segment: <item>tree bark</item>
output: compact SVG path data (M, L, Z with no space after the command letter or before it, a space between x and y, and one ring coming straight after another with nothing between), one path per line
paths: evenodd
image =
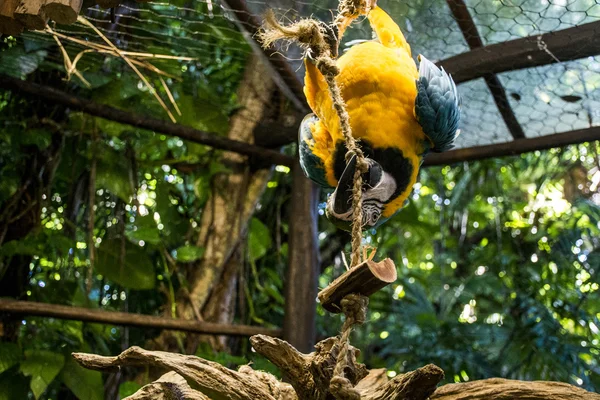
M299 350L303 352L310 352L316 342L316 300L318 288L318 277L320 272L318 240L318 220L317 207L319 191L316 185L305 177L298 163L292 170L293 179L290 209L291 209L289 227L289 253L285 286L284 339Z
M186 275L188 284L186 293L179 293L177 310L178 316L184 319L194 319L199 316L206 321L232 321L234 313L234 302L237 268L239 263L234 255L245 235L248 221L251 216L271 174L271 169L251 171L245 156L227 151L221 158L224 163L246 165L242 169L216 175L213 182L213 191L204 208L201 220L197 245L206 249L202 261L187 268ZM254 139L253 132L265 114L275 86L270 79L265 79L265 68L257 58L252 56L247 64L245 74L238 90L238 100L242 108L231 118L228 139L238 142L252 144ZM197 346L198 337L190 337L185 350L193 354ZM158 340L159 348L168 350L170 341L164 332ZM219 304L227 306L216 313L214 309ZM220 347L224 346L224 339L220 339Z

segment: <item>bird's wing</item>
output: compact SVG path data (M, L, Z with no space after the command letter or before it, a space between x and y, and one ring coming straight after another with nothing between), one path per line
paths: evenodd
M455 84L450 75L422 56L419 56L420 63L419 70L419 78L417 82L417 97L415 103L415 116L429 140L430 150L436 152L442 152L450 149L454 146L454 142L459 133L460 110L461 100Z
M299 129L299 157L301 167L307 177L323 187L333 187L338 183L334 176L332 154L334 145L331 142L331 137L322 124L318 117L313 114L309 114L303 120Z

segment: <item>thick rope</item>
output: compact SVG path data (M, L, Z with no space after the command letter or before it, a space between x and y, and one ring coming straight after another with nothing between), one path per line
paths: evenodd
M331 49L325 37L325 29L319 22L312 19L305 19L286 27L282 26L276 19L273 13L269 12L266 16L266 21L269 28L259 34L265 48L280 39L296 42L306 49L318 69L325 78L334 107L339 119L341 131L344 137L347 150L346 157L347 162L355 155L357 163L355 169L352 202L353 207L352 222L352 254L351 267L356 267L361 261L361 250L363 219L362 202L362 175L368 171L368 164L362 151L352 133L346 106L336 79L340 72L332 55L337 53L337 49ZM345 375L345 369L349 363L349 338L354 326L364 323L369 298L358 294L350 294L341 301L342 310L346 316L338 344L338 355L329 388L330 393L338 400L360 400L360 395ZM375 4L375 0L340 0L337 16L335 20L338 30L338 39L354 19L363 14L367 14L371 7Z
M368 297L357 294L350 294L343 298L341 302L342 311L345 315L345 320L342 328L342 332L338 344L338 354L332 378L330 384L329 390L337 399L360 400L360 394L353 388L352 384L345 376L344 368L349 364L349 338L354 326L361 325L365 322L368 303Z

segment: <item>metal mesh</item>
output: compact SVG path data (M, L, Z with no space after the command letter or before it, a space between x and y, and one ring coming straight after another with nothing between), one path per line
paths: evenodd
M219 1L204 0L195 2L145 3L126 2L116 10L116 22L111 23L109 12L95 7L85 10L83 15L120 49L136 52L153 52L157 45L169 44L172 56L191 57L197 61L160 61L165 64L191 67L209 63L217 65L225 59L243 62L252 51L227 5ZM510 104L527 137L531 137L597 126L600 120L600 56L499 74L500 81L506 90ZM467 0L466 5L484 45L550 32L600 20L600 0ZM380 0L378 4L389 12L402 29L413 49L413 57L422 54L434 62L469 51L469 47L445 0L388 1ZM462 133L457 144L459 148L505 142L512 138L488 88L482 79L459 84L459 90L463 97ZM312 16L329 21L338 1L248 0L246 4L250 13L259 18L270 7L279 15L290 20ZM45 63L51 68L62 69L63 57L50 33L30 32L22 35L18 40L31 51L38 47L49 53ZM88 42L106 44L91 28L78 23L70 26L55 26L55 32ZM354 39L371 39L371 31L365 19L348 31L342 46ZM98 67L107 62L105 54L85 54L79 64L85 77L86 67ZM293 47L284 52L300 80L303 76L300 50ZM67 40L61 40L72 59L87 47ZM215 37L226 38L226 45L215 46Z

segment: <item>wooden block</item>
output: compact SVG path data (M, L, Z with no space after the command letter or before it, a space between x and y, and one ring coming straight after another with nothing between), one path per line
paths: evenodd
M82 0L46 0L43 10L49 18L60 24L71 24L77 21L77 18L81 10L82 4Z
M21 0L14 13L15 18L27 28L31 30L43 30L45 27L48 20L43 9L45 0Z
M319 292L318 297L320 304L327 310L333 313L338 313L342 312L340 304L342 299L349 294L360 294L365 296L369 296L391 283L397 279L397 273L395 265L391 259L387 258L380 262L376 262L369 260L364 262L356 267L351 269L336 279L326 288Z
M19 3L19 0L2 0L0 3L0 33L8 35L16 35L20 34L23 30L23 25L18 21L14 17L14 12Z

